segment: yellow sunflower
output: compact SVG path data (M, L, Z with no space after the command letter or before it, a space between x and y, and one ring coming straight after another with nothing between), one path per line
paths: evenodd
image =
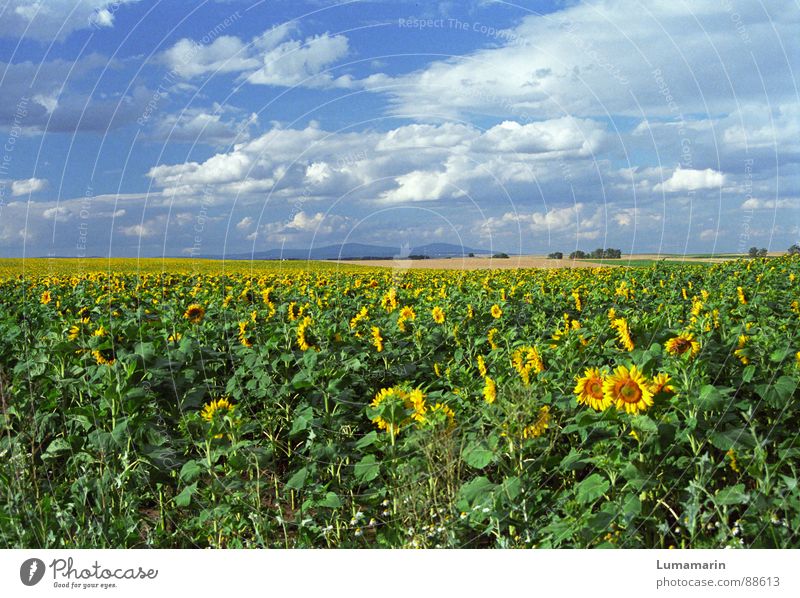
M437 306L432 309L432 315L433 319L436 324L443 324L445 320L445 315L443 311L440 307Z
M691 357L695 357L700 352L700 344L694 337L692 333L682 332L676 337L669 339L666 343L665 347L668 353L676 356L685 354L688 351Z
M383 343L383 339L381 336L379 327L373 326L371 329L372 341L375 347L377 352L382 352L384 347Z
M190 323L195 324L199 323L204 317L205 313L205 309L201 305L197 304L190 304L187 308L184 314L184 318L188 320Z
M525 439L536 438L542 435L549 426L550 418L550 411L548 406L544 406L540 408L536 421L523 429L523 438Z
M497 394L496 384L494 380L489 376L485 376L485 384L484 388L483 393L485 400L488 404L492 404L496 400Z
M499 305L495 304L491 307L491 308L490 312L493 318L498 319L502 316L503 312Z
M623 318L617 318L611 323L612 327L616 330L618 339L619 341L627 351L631 351L635 348L627 321Z
M40 300L41 304L47 304L51 302L52 301L52 297L50 291L46 290L41 294Z
M215 416L222 417L233 413L235 406L225 397L216 399L205 405L200 414L203 419L209 423L213 421Z
M606 378L603 384L604 397L616 405L617 409L632 414L642 411L653 405L652 393L649 384L635 365L629 369L625 366L620 366L610 375Z
M298 326L297 331L297 343L299 348L304 351L314 348L312 344L309 343L306 335L308 330L312 324L312 318L309 316L305 316Z
M579 404L587 405L598 411L602 411L611 406L613 401L605 396L603 391L604 377L598 368L587 368L583 376L579 378L574 389Z
M675 392L674 388L671 384L671 380L670 376L664 373L659 373L654 378L649 388L654 396L660 392L671 393Z
M478 355L476 359L477 365L478 370L481 377L485 378L487 374L487 369L485 363L484 357L482 355Z

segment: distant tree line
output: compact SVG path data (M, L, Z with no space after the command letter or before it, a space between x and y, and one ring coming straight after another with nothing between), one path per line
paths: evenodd
M753 258L760 257L767 257L768 251L766 248L751 247L748 252L749 257Z
M795 256L800 255L800 245L796 244L792 244L788 249L788 255L793 256Z
M622 254L620 249L610 248L598 248L591 252L586 252L579 250L574 251L568 255L569 259L617 259L621 258ZM548 259L563 259L563 252L555 252L548 254Z

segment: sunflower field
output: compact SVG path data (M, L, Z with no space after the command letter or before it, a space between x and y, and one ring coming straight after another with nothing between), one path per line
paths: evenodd
M800 257L732 261L720 264L548 270L443 271L242 263L238 269L188 261L101 263L92 271L57 263L0 264L0 548L13 547L563 547L692 548L800 546L800 445L798 441L800 358Z

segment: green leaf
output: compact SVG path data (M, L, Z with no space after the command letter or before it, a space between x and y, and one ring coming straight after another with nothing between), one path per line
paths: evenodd
M286 484L287 489L297 490L301 489L304 485L308 474L308 470L305 466L293 474Z
M180 507L184 507L188 506L191 500L192 496L196 493L197 489L197 482L190 485L185 487L174 499L176 506Z
M748 429L744 428L730 428L723 431L712 432L709 437L710 443L718 449L725 451L732 449L751 449L755 447L755 442Z
M333 508L338 508L342 505L341 501L339 497L336 493L332 492L328 492L324 498L317 504L322 507Z
M638 516L641 512L642 507L640 498L634 494L630 494L623 504L623 512L626 516L631 517Z
M482 504L489 498L496 487L496 484L492 483L483 475L463 484L459 493L460 498L464 500L468 505L472 507L478 504Z
M56 458L60 455L71 450L71 444L65 439L60 437L55 439L50 443L42 456L43 459L51 459Z
M378 437L377 431L373 430L364 436L356 443L355 447L358 449L363 449L373 444L377 441Z
M654 434L658 432L658 427L655 421L646 415L636 415L631 418L631 426L638 432L642 432L648 434Z
M742 373L742 380L746 383L751 382L754 376L756 369L754 365L749 365L745 367Z
M292 425L290 432L290 437L293 437L308 429L310 427L314 417L314 412L311 406L299 406L295 410Z
M743 484L737 484L737 485L720 490L715 497L716 503L720 505L726 505L743 504L748 502L749 498L748 494L745 492L745 488Z
M380 467L376 461L376 457L373 455L367 455L354 465L354 473L357 479L361 482L368 482L373 480L379 475Z
M195 460L188 460L182 467L179 476L182 481L187 482L191 481L197 477L201 473L202 469L201 465Z
M463 460L469 465L477 469L481 469L485 467L493 460L494 454L483 442L476 442L468 445L464 450L462 456Z
M580 504L587 504L594 501L604 495L610 486L609 482L599 474L596 473L589 476L576 486L576 498Z
M699 408L705 411L719 410L724 407L727 400L727 394L733 389L725 388L721 388L711 385L704 385L700 390L699 396L695 401Z

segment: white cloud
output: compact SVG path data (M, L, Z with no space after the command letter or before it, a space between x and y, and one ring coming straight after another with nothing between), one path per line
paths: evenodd
M64 222L70 219L71 213L69 209L63 206L55 206L57 207L48 208L42 212L42 216L46 219L52 219L58 222Z
M126 4L138 2L140 0L82 0L78 2L74 0L8 0L5 4L0 22L0 37L19 37L23 31L26 37L48 43L54 40L61 41L74 31L82 29L112 27L114 23L114 14Z
M246 231L250 229L254 223L254 219L250 216L246 216L239 221L236 226L239 230Z
M12 196L20 196L32 194L44 190L47 186L47 180L36 178L28 178L30 179L14 180L11 185Z
M596 176L591 162L593 153L606 138L605 125L586 119L563 118L523 125L507 122L485 131L466 124L404 125L385 132L326 132L313 122L303 129L274 128L258 137L235 144L230 151L217 153L203 162L158 165L148 172L156 187L162 188L167 195L196 195L210 184L218 194L246 194L266 191L276 197L331 198L353 193L363 200L387 203L432 201L484 194L489 189L506 197L509 187L528 185L560 178L563 174L550 163L555 158L563 164L571 163L576 182L585 177Z
M773 199L769 200L754 198L750 198L742 202L741 209L746 210L751 210L776 209L787 208L800 209L800 198Z
M249 51L247 45L235 36L222 36L213 40L210 44L204 45L185 38L180 40L162 54L161 59L172 71L185 78L191 78L209 74L217 74L250 70L258 68L260 62L254 57L248 55Z
M302 42L298 40L287 41L267 50L259 57L262 63L259 69L251 73L247 78L249 83L279 86L293 86L297 85L316 86L327 86L332 85L349 86L351 82L347 76L334 79L329 73L321 73L328 67L346 56L349 51L348 39L342 35L325 34L307 38Z
M389 96L396 114L463 114L476 113L538 118L570 115L618 114L640 118L644 109L648 117L727 113L750 101L762 103L765 91L773 102L789 104L795 95L791 62L785 58L797 50L795 31L800 21L800 7L789 0L777 0L767 12L757 4L737 3L734 12L745 31L738 31L728 3L706 0L687 3L651 2L637 5L634 11L626 0L604 0L590 3L563 3L567 6L550 14L526 16L501 39L487 38L487 47L463 56L437 60L415 72L396 76L376 75L363 82L366 88Z
M241 73L243 78L251 84L289 87L299 85L311 87L326 87L331 86L350 87L353 83L351 78L347 76L336 78L323 71L349 54L349 43L346 36L325 33L300 39L289 39L297 28L289 23L268 30L247 42L237 37L228 35L218 37L208 44L202 44L187 38L181 39L161 55L160 60L179 76L188 79L196 77L226 73Z
M240 120L233 118L223 120L222 107L216 106L212 113L201 109L189 109L177 114L168 114L159 120L149 134L149 138L169 142L176 142L205 143L217 145L228 145L238 141L243 141L249 139L251 128L258 123L258 116L252 113Z
M720 188L725 183L726 179L724 174L709 168L704 170L686 169L678 167L673 173L672 176L663 183L659 183L654 187L654 191L676 192Z
M708 241L714 240L716 238L720 231L713 229L706 229L700 232L699 237L701 240Z

